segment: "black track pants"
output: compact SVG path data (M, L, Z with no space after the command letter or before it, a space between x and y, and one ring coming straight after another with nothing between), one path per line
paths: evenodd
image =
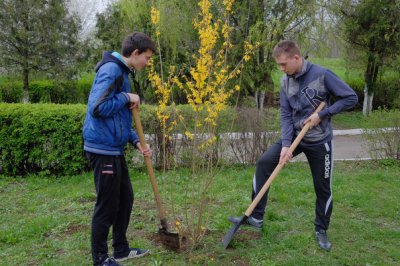
M94 170L94 179L97 197L92 220L91 231L91 242L92 254L94 265L102 262L108 255L107 239L110 227L112 227L114 255L125 254L129 249L129 245L126 238L126 233L128 226L132 209L134 197L133 191L125 158L124 156L109 156L87 153L91 166Z
M332 141L316 146L306 147L300 144L293 153L294 157L303 152L308 160L312 174L315 193L316 193L315 220L314 222L316 230L323 229L327 230L329 226L330 218L332 211L333 204L332 199L332 191L331 187L333 162ZM257 194L268 179L279 162L280 154L282 146L281 141L278 141L270 147L259 159L256 166L256 172L253 181L252 199L254 199ZM264 216L267 203L268 191L267 192L253 211L252 216L256 219L262 220Z

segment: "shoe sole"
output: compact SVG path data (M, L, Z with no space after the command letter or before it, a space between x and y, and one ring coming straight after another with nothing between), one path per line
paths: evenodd
M262 227L257 227L253 225L246 223L241 224L246 227L245 228L255 231L262 231ZM236 224L239 222L236 222L233 220L229 218L227 219L234 224Z
M118 259L114 257L115 261L120 262L125 261L130 259L134 259L142 257L150 253L150 251L148 251L139 255L135 255L134 257L127 257Z

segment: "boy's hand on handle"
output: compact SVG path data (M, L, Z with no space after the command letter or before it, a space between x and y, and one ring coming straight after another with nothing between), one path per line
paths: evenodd
M304 125L308 123L309 121L310 123L310 129L314 127L320 123L320 121L321 121L319 116L318 113L313 113L311 116L304 121Z
M280 156L279 164L283 164L290 160L293 156L292 152L290 152L289 147L282 147L281 151Z
M147 146L143 148L140 143L139 141L136 145L136 146L140 153L144 155L145 156L151 157L151 152L150 148L148 144L145 145Z
M140 104L140 99L138 95L136 94L131 93L127 93L129 97L129 108L131 109L135 108L139 108Z

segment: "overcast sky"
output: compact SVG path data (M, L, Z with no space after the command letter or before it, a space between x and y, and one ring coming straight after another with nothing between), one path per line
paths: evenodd
M67 5L70 11L78 14L80 18L82 23L82 27L81 31L79 35L80 38L84 39L92 32L95 27L96 23L96 14L104 12L108 5L116 1L117 0L87 0L83 1L79 0L68 0Z

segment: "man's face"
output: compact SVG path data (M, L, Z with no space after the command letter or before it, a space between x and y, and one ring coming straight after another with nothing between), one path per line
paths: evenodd
M302 58L298 55L291 56L291 57L285 54L282 54L275 58L276 63L278 64L281 71L289 75L292 75L301 71L302 65Z
M148 66L150 62L151 57L153 54L153 52L149 49L144 52L139 54L139 51L137 50L133 51L130 57L129 56L130 62L128 65L136 70L141 70Z

